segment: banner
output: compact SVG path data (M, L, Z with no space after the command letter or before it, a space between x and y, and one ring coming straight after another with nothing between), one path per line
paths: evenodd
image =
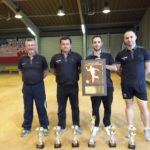
M25 54L25 50L24 45L25 39L0 39L0 64L17 64L20 57L21 56Z

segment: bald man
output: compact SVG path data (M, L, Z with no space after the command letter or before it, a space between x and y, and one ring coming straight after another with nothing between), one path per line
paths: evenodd
M142 47L136 45L136 41L137 37L135 33L132 31L126 31L124 35L123 41L124 41L125 48L117 54L116 59L117 69L120 74L121 78L121 81L122 95L125 100L126 107L125 109L126 117L129 127L134 125L134 117L133 104L134 96L137 97L136 101L138 105L140 111L141 119L144 125L144 128L145 140L150 141L150 130L149 117L149 113L147 105L147 96L146 85L145 76L150 73L150 55L146 49ZM126 136L129 137L129 133L127 132Z

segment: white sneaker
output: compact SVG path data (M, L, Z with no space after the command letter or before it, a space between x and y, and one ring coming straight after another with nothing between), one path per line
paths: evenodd
M99 129L100 128L95 126L93 129L92 134L94 136L96 136L97 132L98 134Z
M130 138L129 130L127 130L125 134L126 139L127 138Z
M126 131L125 136L126 138L130 138L130 133L129 132L130 128L131 128L135 127L133 125L129 125L127 130Z
M150 129L146 129L144 130L145 138L146 141L150 141Z
M110 136L110 125L104 128L106 132L107 135Z

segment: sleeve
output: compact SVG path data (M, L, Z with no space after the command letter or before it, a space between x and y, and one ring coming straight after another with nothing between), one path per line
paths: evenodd
M22 62L21 64L22 60L21 57L18 62L18 70L22 70Z
M55 58L54 55L51 59L50 64L50 68L55 69L56 67Z
M113 56L110 54L109 57L109 65L111 65L115 63Z
M144 60L145 62L149 62L150 60L150 52L148 52L145 48L144 50Z
M115 58L115 63L117 64L121 64L120 53L118 53Z
M43 55L43 65L42 63L43 67L42 65L43 69L44 70L48 69L48 65L45 57Z
M86 60L89 60L90 59L90 55L88 55L87 57L86 55Z

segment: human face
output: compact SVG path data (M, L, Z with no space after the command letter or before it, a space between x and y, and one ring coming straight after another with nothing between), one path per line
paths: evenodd
M137 38L134 32L132 31L128 31L130 32L126 32L124 35L124 43L127 48L131 48L131 49L135 47L136 45L136 40Z
M35 41L26 41L25 44L25 49L29 56L30 55L34 55L36 51L36 46Z
M67 40L61 40L60 47L60 48L63 53L68 53L69 52L71 48L71 44L69 39L65 39Z
M95 51L99 51L101 48L103 44L103 43L100 37L95 37L92 42L92 46L94 50Z

